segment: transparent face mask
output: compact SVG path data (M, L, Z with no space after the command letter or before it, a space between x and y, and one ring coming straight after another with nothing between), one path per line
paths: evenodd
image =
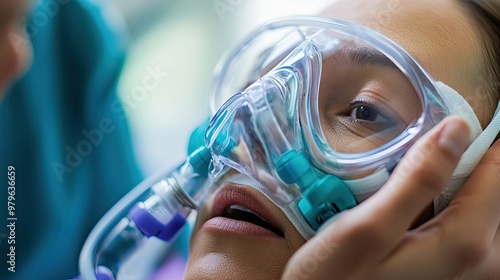
M187 217L224 183L257 188L281 209L305 239L310 238L338 213L353 207L372 194L388 180L390 173L413 143L450 113L459 115L469 122L473 142L457 167L443 195L435 201L442 208L463 183L498 133L500 122L499 111L483 132L472 108L462 96L441 82L434 82L418 64L398 45L378 33L360 26L331 19L314 17L278 19L260 28L218 64L211 90L211 106L213 114L209 124L200 126L192 135L189 142L189 157L175 170L163 171L143 182L116 204L99 222L89 235L80 255L81 279L112 279L122 265L145 244L146 239L154 237L170 243L187 223Z
M447 110L433 81L411 57L395 43L374 31L355 25L335 20L318 18L305 18L300 20L283 20L269 24L255 33L221 65L212 90L212 108L215 112L206 134L206 144L214 156L212 175L216 177L224 167L230 167L258 182L260 190L282 208L299 204L300 211L304 211L300 204L304 197L323 195L338 191L336 185L342 185L342 180L363 178L382 168L391 170L414 142L448 114ZM356 202L339 195L334 195L345 202L321 201L332 206L334 211L340 211Z

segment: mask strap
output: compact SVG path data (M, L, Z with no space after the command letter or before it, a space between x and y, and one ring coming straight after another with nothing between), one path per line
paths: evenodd
M448 204L450 200L451 200L464 184L483 156L492 144L499 132L500 128L500 101L497 108L497 109L490 123L486 128L469 147L463 155L456 168L448 184L442 193L435 199L434 208L436 214L442 211Z
M482 132L482 128L480 123L473 109L467 101L457 92L452 88L442 82L436 82L435 85L439 92L444 102L448 108L450 114L458 116L464 119L468 124L470 128L471 132L471 141L474 141Z

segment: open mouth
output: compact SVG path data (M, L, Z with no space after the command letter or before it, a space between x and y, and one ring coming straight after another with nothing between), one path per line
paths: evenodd
M205 222L204 227L210 229L220 232L257 237L285 237L283 230L279 226L280 224L278 219L272 210L274 210L264 201L266 197L257 194L255 190L249 187L233 184L229 184L222 187L216 195L213 204L213 217Z
M264 228L269 230L281 237L284 237L284 233L276 228L263 218L259 215L251 210L243 206L235 204L236 205L229 205L224 212L223 217L224 217L236 220L248 222Z

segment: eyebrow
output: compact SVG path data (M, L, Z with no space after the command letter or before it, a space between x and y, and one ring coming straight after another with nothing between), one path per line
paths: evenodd
M340 49L339 53L342 59L346 59L355 63L361 66L378 66L394 68L399 70L399 68L386 56L380 52L370 47L361 45L357 45L353 46L346 46Z

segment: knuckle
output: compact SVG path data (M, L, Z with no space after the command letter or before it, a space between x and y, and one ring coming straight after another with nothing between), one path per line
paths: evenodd
M482 238L474 235L475 236L466 236L462 238L461 245L457 246L457 252L455 253L455 257L458 258L458 263L462 267L467 269L472 268L476 266L485 260L489 256L491 248L491 244L486 238Z
M441 222L435 225L439 230L440 240L442 244L447 244L446 248L450 248L450 250L446 250L447 257L452 260L454 260L458 267L468 270L477 266L489 257L493 244L491 238L488 238L488 230L477 227L470 228L473 226L471 225L464 225L461 219L457 218L462 210L459 205L456 205L448 211L444 212L440 219L435 219Z
M348 226L349 230L345 232L346 234L346 239L351 243L361 247L366 248L375 249L372 251L376 251L375 248L380 248L386 246L387 240L387 228L374 221L377 219L371 219L369 218L362 222L358 222L354 221ZM339 224L339 228L341 227Z
M494 160L488 161L485 163L482 164L486 164L491 165L492 170L492 174L497 182L500 182L500 159L498 159Z

